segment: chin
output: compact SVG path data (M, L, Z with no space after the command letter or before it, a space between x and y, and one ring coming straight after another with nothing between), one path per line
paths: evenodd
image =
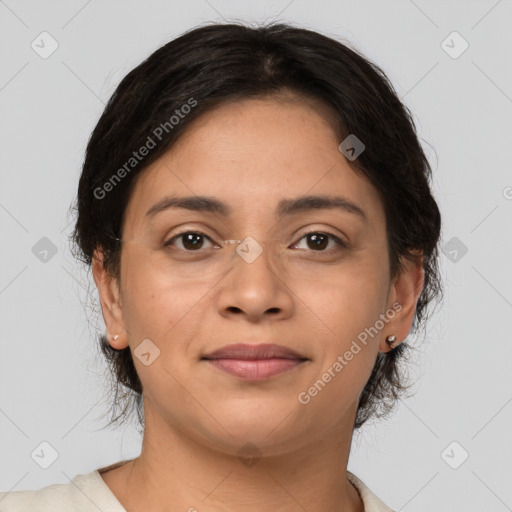
M204 439L210 448L234 455L244 447L250 451L252 445L265 455L276 455L297 449L297 445L301 444L298 438L303 437L305 445L310 434L306 433L307 427L301 428L301 424L290 411L281 408L277 410L261 409L249 411L245 408L238 411L238 416L235 418L216 414L215 418L218 422L208 423L208 431L202 429Z

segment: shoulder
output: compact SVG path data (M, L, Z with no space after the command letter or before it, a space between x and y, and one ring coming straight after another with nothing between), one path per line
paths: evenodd
M52 510L55 512L62 512L72 506L75 495L70 487L71 484L54 484L45 487L39 490L29 490L5 492L0 492L0 512L20 512L26 510L31 510L35 512L44 512Z
M360 495L364 505L364 512L395 512L390 508L381 500L367 487L363 481L353 474L347 470L347 478L354 486L358 491Z
M0 512L97 512L99 508L104 512L120 512L124 510L119 504L102 479L97 469L85 474L78 474L70 483L49 485L38 490L26 490L6 492L0 492Z

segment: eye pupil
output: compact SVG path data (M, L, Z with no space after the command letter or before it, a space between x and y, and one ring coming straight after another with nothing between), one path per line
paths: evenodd
M313 243L312 248L321 249L325 248L328 242L328 236L320 233L318 234L312 234L308 235L308 246L310 241L314 242Z
M202 237L203 235L193 232L189 232L184 235L183 244L186 249L195 249L202 245L203 242ZM186 244L188 244L191 243L190 247Z

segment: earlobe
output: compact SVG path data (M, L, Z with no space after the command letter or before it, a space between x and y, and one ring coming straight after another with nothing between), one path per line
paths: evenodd
M109 274L104 265L103 258L103 254L100 250L96 249L93 256L92 267L93 278L97 286L109 343L114 349L120 350L128 346L128 342L124 322L122 308L120 302L120 294L117 279Z
M402 261L402 270L393 283L389 295L389 302L388 307L396 310L394 318L388 323L379 345L379 350L384 353L388 352L397 346L406 339L410 332L415 315L417 303L423 289L424 283L423 255L422 251L411 252L414 256L413 260L404 258ZM389 336L394 336L394 339L388 340Z

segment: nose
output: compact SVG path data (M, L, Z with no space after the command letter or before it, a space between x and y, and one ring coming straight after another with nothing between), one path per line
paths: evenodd
M218 303L219 313L224 316L242 316L252 322L258 322L269 317L276 320L286 318L293 314L294 303L292 290L288 287L278 265L273 264L272 246L268 244L259 245L254 239L248 238L239 245L232 261L230 269L219 284L221 288Z

